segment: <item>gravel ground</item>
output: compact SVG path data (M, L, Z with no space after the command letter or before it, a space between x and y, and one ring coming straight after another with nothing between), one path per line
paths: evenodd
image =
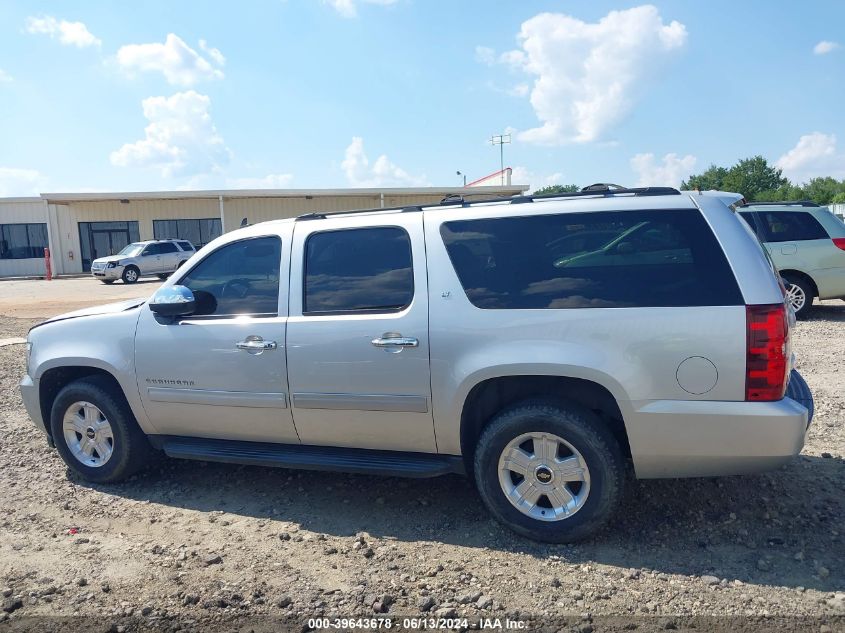
M283 618L300 633L311 616L431 615L467 617L471 625L481 617L538 618L564 630L590 631L631 629L738 630L845 630L845 406L845 302L829 302L797 327L794 344L800 368L816 397L816 416L801 457L777 471L757 476L710 479L629 482L625 503L610 528L593 540L572 546L541 545L514 536L489 518L468 480L456 476L430 480L404 480L166 460L124 485L98 486L74 479L25 414L16 385L25 368L22 345L0 347L0 630L30 628L33 616L80 616L94 618L95 630L207 628L246 622L258 631L265 617ZM0 338L22 336L35 320L0 317Z

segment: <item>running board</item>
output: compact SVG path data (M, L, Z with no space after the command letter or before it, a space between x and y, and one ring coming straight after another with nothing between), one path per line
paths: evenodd
M465 474L463 459L459 456L393 451L238 441L172 436L153 435L148 438L154 446L170 457L176 458L297 469L422 478L434 477L451 473Z

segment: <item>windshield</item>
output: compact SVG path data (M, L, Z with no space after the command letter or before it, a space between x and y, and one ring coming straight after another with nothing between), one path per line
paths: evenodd
M136 243L131 243L122 249L117 255L133 257L139 254L144 249L144 244Z

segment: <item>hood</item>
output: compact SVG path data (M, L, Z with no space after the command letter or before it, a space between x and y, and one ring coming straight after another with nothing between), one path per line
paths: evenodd
M66 313L52 317L37 325L30 329L34 329L46 324L75 318L98 315L117 313L135 308L146 302L147 298L137 298L119 302L86 308Z
M116 255L109 256L101 257L96 259L91 263L100 263L117 262L122 258L126 259L129 256L123 256L123 257Z

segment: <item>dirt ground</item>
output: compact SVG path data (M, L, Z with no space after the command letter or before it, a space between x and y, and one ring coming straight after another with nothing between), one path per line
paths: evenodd
M169 630L307 630L312 617L458 617L457 627L477 628L481 617L498 618L584 633L606 630L810 630L822 633L845 630L845 330L845 302L827 302L796 328L794 346L800 368L815 394L817 414L801 456L780 470L762 475L731 478L628 482L624 505L607 531L590 541L570 546L541 545L513 535L489 518L470 482L460 477L406 480L165 460L126 484L101 486L74 479L25 414L17 388L25 364L23 345L0 346L0 630L26 630L57 616L80 616L66 621L94 631ZM6 282L0 283L0 312L16 315L0 317L0 338L23 336L36 319L53 311L53 299L28 308L22 294L9 303ZM122 287L97 286L97 290L121 300Z
M159 287L161 281L156 278L143 278L134 284L127 285L120 281L107 285L89 276L81 277L59 278L49 281L36 279L0 280L0 315L22 318L41 318L75 310L90 306L149 296Z

